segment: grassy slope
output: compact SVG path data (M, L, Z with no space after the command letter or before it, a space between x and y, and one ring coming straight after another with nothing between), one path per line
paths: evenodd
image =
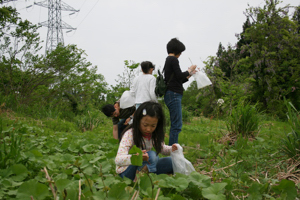
M221 141L227 133L226 128L226 123L222 120L213 120L202 117L194 117L190 123L185 123L179 136L179 142L184 148L185 157L192 162L198 172L210 176L213 182L219 182L225 179L233 180L234 186L242 190L247 186L247 182L252 181L256 181L260 183L271 183L278 179L278 173L285 171L287 167L285 162L286 158L279 152L280 141L289 131L287 123L271 120L265 120L262 118L260 125L261 129L257 138L251 141L240 139L233 144L223 143ZM11 112L5 112L1 114L2 120L2 126L3 130L8 129L13 124L20 122L27 125L41 128L43 130L30 133L37 137L43 135L49 137L58 137L71 139L70 143L75 142L83 138L87 138L90 143L98 143L108 141L113 144L110 148L112 158L117 150L117 142L112 139L112 128L110 119L104 118L100 126L91 131L81 133L78 129L75 124L59 119L50 119L36 120L31 118L20 116ZM110 169L113 173L114 166ZM166 144L169 138L166 137ZM56 145L65 145L63 143Z

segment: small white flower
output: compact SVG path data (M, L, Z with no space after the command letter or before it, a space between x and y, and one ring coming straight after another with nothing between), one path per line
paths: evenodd
M224 102L224 100L222 99L218 99L217 103L220 107Z

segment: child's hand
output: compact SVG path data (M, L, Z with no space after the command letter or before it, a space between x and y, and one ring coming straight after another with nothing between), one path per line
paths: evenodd
M178 150L177 146L178 145L174 144L172 146L172 152L174 152L174 151Z
M148 161L149 159L149 154L148 156L147 150L142 150L143 154L143 161Z
M129 121L130 123L131 118L127 118L124 124L124 125L128 125Z
M188 68L192 71L190 73L194 71L196 69L197 65L193 65Z

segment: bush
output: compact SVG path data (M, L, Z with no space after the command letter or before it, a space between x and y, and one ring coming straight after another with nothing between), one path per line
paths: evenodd
M227 128L229 132L235 135L240 135L240 134L244 137L253 137L258 133L259 129L259 116L257 111L255 107L247 103L241 102L233 109L231 114L228 118L227 123L226 121Z

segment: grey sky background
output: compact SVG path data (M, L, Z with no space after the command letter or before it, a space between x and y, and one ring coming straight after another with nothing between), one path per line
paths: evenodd
M243 24L246 20L246 16L242 13L248 8L248 4L254 7L266 5L264 0L153 0L149 1L143 0L64 0L63 2L80 11L72 15L68 15L73 12L62 11L62 20L78 30L66 33L64 29L64 40L65 44L75 44L81 49L85 50L87 60L93 64L98 66L98 73L104 75L106 82L110 85L116 85L117 75L124 71L124 60L131 60L135 62L150 61L158 68L163 68L164 62L167 55L166 48L167 42L172 38L176 37L185 44L186 49L180 57L179 60L182 70L186 70L191 64L190 60L199 67L204 67L203 62L210 56L215 56L220 41L225 48L228 44L234 45L237 41L235 34L241 33ZM26 7L32 5L40 0L18 0L7 4L16 7L22 18L27 19L35 24L48 20L48 9L43 7L38 6ZM44 40L43 46L46 46L47 28L43 26L40 30L41 39ZM282 6L289 4L296 7L300 4L299 0L283 0ZM185 89L192 82L190 81L184 85ZM40 54L44 54L44 48Z

